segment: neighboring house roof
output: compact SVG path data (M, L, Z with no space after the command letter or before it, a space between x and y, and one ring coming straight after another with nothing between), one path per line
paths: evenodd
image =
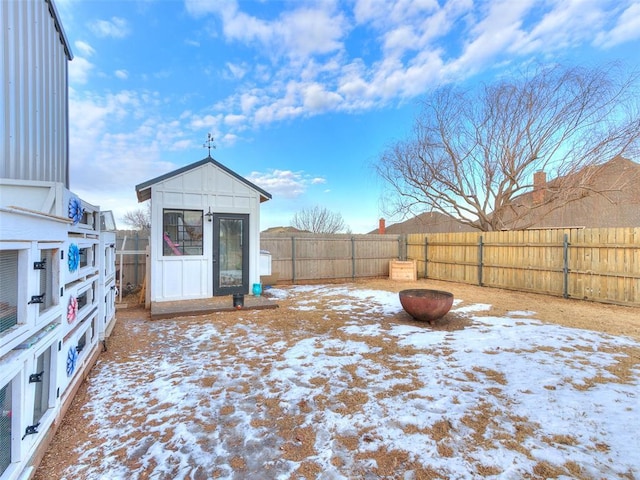
M214 159L210 155L207 158L167 173L143 183L135 186L136 190L138 201L141 202L151 199L151 186L165 180L210 163L226 172L241 182L260 193L260 203L272 199L272 195L262 189Z
M436 212L426 212L405 221L390 225L385 227L385 233L390 234L429 233L469 232L474 232L478 230L463 223L452 217ZM378 229L369 232L372 233L379 233Z
M518 197L514 203L527 210L511 221L505 220L505 228L513 230L520 228L551 228L574 227L599 228L616 227L640 227L640 165L620 155L601 165L587 167L576 173L574 177L560 177L540 184L532 191ZM544 203L545 192L555 188L562 188L563 183L571 184L573 180L584 180L584 187L579 190L579 198L568 201L561 195L558 199ZM535 209L536 202L542 204Z
M280 226L276 227L272 227L264 230L260 233L278 234L307 233L311 233L305 230L301 230L291 226Z

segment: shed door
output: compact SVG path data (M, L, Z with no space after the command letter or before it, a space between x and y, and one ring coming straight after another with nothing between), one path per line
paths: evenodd
M214 214L213 219L213 278L213 296L227 295L238 293L248 293L249 254L248 250L249 242L249 215L233 214Z

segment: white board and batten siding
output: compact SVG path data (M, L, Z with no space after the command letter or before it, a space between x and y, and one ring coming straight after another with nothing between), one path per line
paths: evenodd
M259 282L259 261L260 193L211 161L195 168L160 181L151 186L152 209L151 238L154 243L151 253L152 270L151 281L151 302L157 302L211 297L213 289L213 271L212 267L213 247L213 223L203 219L203 255L185 256L163 256L162 234L164 209L202 210L204 214L210 210L215 213L249 214L249 284Z
M0 134L2 138L0 145L0 178L57 182L69 187L68 162L68 108L67 61L73 58L54 6L50 1L2 1L0 3L0 27L4 35L0 47L0 80L1 96Z

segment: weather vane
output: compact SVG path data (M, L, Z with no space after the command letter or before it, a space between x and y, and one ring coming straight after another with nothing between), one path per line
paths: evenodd
M211 153L210 153L212 148L215 149L216 147L214 141L214 136L210 133L208 133L206 142L203 144L203 148L208 148L208 156L211 157Z

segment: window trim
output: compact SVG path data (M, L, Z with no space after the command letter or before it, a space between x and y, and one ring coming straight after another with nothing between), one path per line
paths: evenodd
M41 277L45 271L46 275L50 275L49 280L51 284L51 288L45 292L38 292L38 294L45 293L48 298L52 300L47 308L42 310L38 308L36 321L36 325L43 325L49 322L58 312L57 308L60 303L60 289L61 285L60 272L60 253L63 247L63 244L39 244L37 251L38 258L34 259L34 262L42 260L43 252L47 251L52 252L51 259L47 261L46 268L39 272L40 277L37 282L39 289L42 285L42 281Z
M42 424L46 422L48 415L56 405L55 391L57 378L57 348L55 348L57 343L55 338L43 347L36 350L33 355L33 365L32 367L33 373L36 373L38 359L48 351L49 353L49 370L45 371L45 375L48 375L47 396L47 407L37 422ZM35 414L35 396L37 387L34 383L33 401L31 411L31 415ZM32 418L31 423L35 423L35 419Z
M10 452L10 462L4 472L0 472L0 476L6 476L11 477L12 473L16 471L19 465L19 461L21 454L20 435L17 435L21 426L20 420L22 416L23 407L20 403L19 393L21 380L21 370L16 370L7 375L0 378L0 389L10 385L11 387L11 418L10 422L11 430L11 434L9 442Z
M162 210L162 225L160 242L161 242L162 258L201 257L204 255L204 210L200 209L190 209L181 207L175 208L164 207ZM168 231L165 221L165 217L169 212L179 214L184 218L186 212L194 212L199 214L200 219L199 232L192 232L191 235L200 234L199 245L195 244L196 240L192 240L190 245L186 245L184 239L174 238L184 234L189 235L187 229L191 227L186 225L182 228L178 225L169 225L175 229L175 234ZM189 253L188 248L199 248L200 253ZM166 247L170 241L172 245ZM197 225L190 228L197 228Z

